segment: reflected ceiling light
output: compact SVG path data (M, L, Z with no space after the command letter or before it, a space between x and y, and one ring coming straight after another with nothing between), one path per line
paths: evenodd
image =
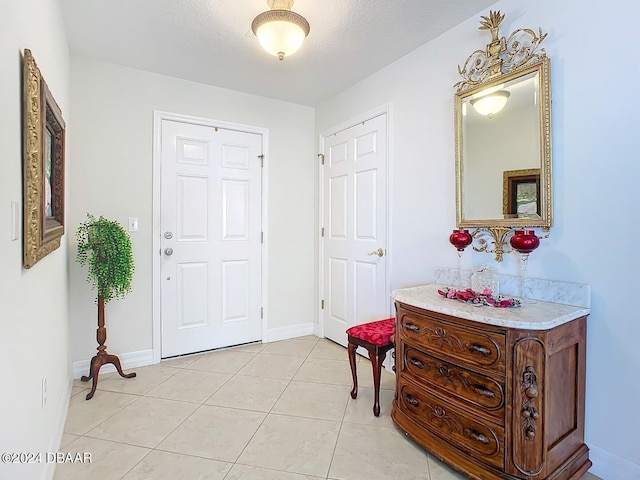
M479 114L491 117L504 108L510 95L509 91L503 90L499 90L470 100L470 103Z
M309 24L305 18L290 10L295 0L266 0L270 10L259 14L253 21L251 27L253 32L257 37L262 47L269 53L278 57L279 60L283 60L285 56L290 56L299 49L310 30Z

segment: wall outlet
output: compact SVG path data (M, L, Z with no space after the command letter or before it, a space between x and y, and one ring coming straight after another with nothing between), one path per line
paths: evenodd
M42 408L44 408L46 404L47 400L47 380L46 376L43 376L42 379Z

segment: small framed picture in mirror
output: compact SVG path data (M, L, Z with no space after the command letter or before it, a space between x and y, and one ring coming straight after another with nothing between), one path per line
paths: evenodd
M536 219L541 217L540 193L540 169L537 168L533 169L526 169L503 171L503 210L504 218L534 218Z

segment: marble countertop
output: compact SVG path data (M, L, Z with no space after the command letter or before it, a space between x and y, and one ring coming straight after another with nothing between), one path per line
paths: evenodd
M396 290L391 293L391 297L398 302L436 312L455 316L469 320L499 326L523 329L538 330L546 330L563 324L575 319L590 314L589 308L540 301L515 308L500 308L489 306L476 306L456 300L446 298L438 294L437 290L446 288L446 286L437 284L430 284Z

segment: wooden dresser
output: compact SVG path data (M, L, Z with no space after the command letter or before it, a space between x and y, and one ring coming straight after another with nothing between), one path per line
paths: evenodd
M396 394L392 411L393 422L413 440L435 456L474 480L507 480L524 479L557 480L579 479L591 465L584 439L584 409L586 320L589 310L584 308L541 302L517 308L476 307L438 296L436 284L394 291L397 314L396 343Z

